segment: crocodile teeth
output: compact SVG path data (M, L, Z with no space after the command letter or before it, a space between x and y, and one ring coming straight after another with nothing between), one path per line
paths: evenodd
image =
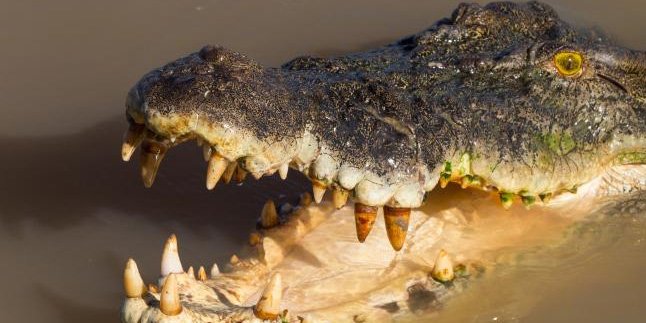
M287 178L289 167L288 163L285 163L281 165L278 170L280 178L283 180L284 180Z
M359 203L355 203L355 218L357 237L360 242L363 243L369 234L373 226L376 219L377 215L378 208L374 206L370 206L363 204Z
M208 162L212 156L213 150L211 146L207 144L205 144L202 146L202 150L203 156L204 161Z
M504 209L509 209L513 204L513 202L514 194L505 192L501 192L499 195L501 203Z
M142 146L142 150L140 163L142 179L146 188L150 188L154 182L159 166L164 156L168 149L167 145L161 142L149 139L144 139Z
M136 149L141 143L144 138L145 130L145 126L136 124L130 124L128 128L124 134L121 152L123 161L129 161L132 155Z
M339 209L346 205L348 199L349 193L347 190L341 189L334 189L333 192L333 203L336 209Z
M442 282L447 282L453 280L455 276L452 263L449 256L445 250L440 250L435 262L431 275L435 280Z
M168 239L165 244L162 256L161 267L161 276L164 277L172 273L182 273L184 272L179 256L178 252L177 239L173 233Z
M314 200L317 204L321 202L326 191L326 187L321 183L313 180L312 184L313 194Z
M146 287L140 274L137 265L131 257L127 262L124 272L124 288L127 298L140 298L146 290Z
M182 312L182 306L180 302L179 293L178 291L177 280L174 274L170 274L167 278L162 289L160 299L160 309L162 313L168 316L176 316Z
M147 285L147 288L148 292L153 293L159 293L159 289L156 284L151 283Z
M206 281L207 279L207 275L204 267L202 266L200 266L198 270L197 277L198 280L201 281Z
M405 241L408 228L411 209L409 208L400 208L384 206L384 216L388 238L394 250L400 251Z
M279 220L275 205L272 200L268 200L264 205L261 214L260 219L260 223L263 228L267 229L275 226L278 224Z
M248 172L241 167L237 167L235 171L235 178L238 183L240 183L244 182L245 179L248 173Z
M440 176L439 183L441 188L446 188L447 184L448 186L449 180L447 178L441 177Z
M193 266L190 266L186 273L188 274L186 275L190 277L188 278L195 279L195 274Z
M212 278L220 274L219 268L216 263L214 263L211 268L210 271L210 277Z
M229 184L237 168L237 164L238 163L232 162L230 163L229 163L222 176L223 179L225 183Z
M263 291L262 295L254 309L254 313L259 319L266 320L275 320L281 312L280 305L282 297L282 282L280 273L276 273L271 277L270 281Z
M216 185L219 180L227 169L228 164L227 160L223 157L216 153L212 153L208 161L206 181L206 186L208 190L212 190Z

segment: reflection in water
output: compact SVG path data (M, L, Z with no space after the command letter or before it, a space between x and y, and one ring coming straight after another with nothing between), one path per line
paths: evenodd
M637 192L592 212L586 219L568 226L566 230L557 230L547 242L532 247L500 253L498 266L484 279L473 284L469 292L458 296L444 309L443 316L438 318L440 322L611 322L641 322L644 314L642 298L646 283L642 278L642 270L646 257L646 192Z
M198 148L189 146L173 149L165 159L154 187L147 191L141 186L136 161L126 165L119 160L119 143L124 126L122 105L127 89L143 72L210 42L245 52L263 64L276 65L294 56L308 53L333 54L384 43L423 29L437 19L449 15L457 2L364 0L352 1L310 1L274 0L104 1L99 3L78 0L52 1L29 0L4 3L0 16L0 40L4 46L0 56L0 104L3 113L0 123L0 254L4 257L0 264L4 290L0 302L4 320L27 322L115 322L121 295L121 272L127 256L135 256L146 281L151 281L158 270L161 245L170 232L178 233L184 263L196 265L223 261L243 243L265 198L289 194L281 200L289 200L306 188L302 178L293 172L285 185L272 178L242 186L218 186L214 192L204 190L204 167ZM565 243L528 253L524 260L496 272L495 277L474 285L474 291L446 307L448 319L481 322L498 317L512 320L523 305L529 312L529 321L609 321L613 317L645 314L637 300L646 288L638 273L645 263L643 218L617 217L582 224L571 231ZM645 49L642 0L588 1L551 1L567 19L597 24L633 48Z

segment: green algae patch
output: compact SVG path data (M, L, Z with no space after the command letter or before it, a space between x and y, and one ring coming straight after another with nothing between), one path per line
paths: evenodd
M646 152L631 152L629 153L623 153L618 155L616 159L617 163L622 165L631 164L646 164Z
M564 156L576 148L577 145L570 133L565 132L561 133L556 132L540 135L539 136L539 140L548 147L550 151L560 156Z

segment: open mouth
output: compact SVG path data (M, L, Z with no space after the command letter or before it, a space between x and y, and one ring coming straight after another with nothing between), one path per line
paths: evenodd
M122 309L123 322L239 322L261 320L299 322L374 322L417 319L437 312L448 300L501 263L499 251L511 252L556 239L566 226L591 214L604 214L608 202L644 190L646 170L642 54L589 38L558 19L552 8L533 2L526 4L494 3L484 7L462 4L452 16L415 35L376 50L332 58L299 57L279 68L264 68L244 55L212 45L146 74L130 92L125 106L129 125L122 147L122 159L128 161L139 146L141 174L145 187L152 186L163 158L173 146L195 140L207 161L205 187L210 190L220 183L277 175L285 180L291 168L304 174L312 182L312 190L293 203L277 206L268 200L246 247L220 270L217 265L184 268L179 257L177 237L171 235L163 250L160 280L146 287L133 260L129 261L123 276L127 298Z
M594 198L626 193L646 188L646 167L638 164L614 167L573 193L561 194L548 205L527 210L521 203L505 211L497 193L471 189L463 185L440 185L426 198L431 203L404 213L352 202L348 195L330 194L326 197L313 185L314 196L308 192L302 194L300 200L278 206L269 200L260 212L257 229L250 234L249 243L226 264L185 268L180 259L177 236L171 236L163 247L160 281L145 285L133 259L129 260L123 275L127 298L122 309L122 319L127 322L165 322L178 321L219 322L265 320L283 320L291 322L315 322L327 320L351 320L364 322L413 319L435 315L452 296L465 290L470 282L484 276L494 265L500 265L496 250L528 247L527 240L539 243L559 234L567 225L588 215L595 207ZM130 127L121 150L124 160L129 160L136 147L141 145L141 174L145 185L149 186L168 148L179 141L151 139L145 127ZM212 189L217 182L244 181L248 172L237 163L223 159L202 140L196 140L203 151L207 166L206 187ZM282 179L288 175L280 168L275 171ZM167 142L162 148L155 149L158 142ZM573 206L588 198L589 204Z

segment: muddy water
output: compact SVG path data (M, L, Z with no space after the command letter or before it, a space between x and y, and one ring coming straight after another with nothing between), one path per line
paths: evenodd
M296 55L340 53L382 44L425 28L437 19L449 15L458 1L299 1L293 0L215 1L113 1L93 2L77 0L47 1L4 1L0 13L0 108L0 220L0 270L3 286L0 301L1 322L115 322L121 295L121 270L127 257L135 256L147 282L158 274L160 245L170 232L178 233L184 263L197 265L224 261L243 243L265 198L288 200L307 188L302 179L293 173L285 185L271 178L238 186L218 186L213 193L203 190L204 165L195 146L174 149L165 160L154 188L143 190L135 164L124 165L119 159L118 148L124 124L122 116L124 96L129 86L148 70L208 43L220 44L247 53L263 64L276 65ZM590 257L569 269L563 279L545 279L553 276L553 268L528 273L523 266L502 271L500 278L483 283L473 294L474 299L459 299L447 309L447 320L471 321L516 320L521 316L530 321L635 321L646 314L638 296L646 294L646 286L639 272L646 263L644 244L626 231L635 224L619 222L609 226L612 244L592 244ZM646 50L643 0L551 1L564 17L581 24L596 24L630 47Z

